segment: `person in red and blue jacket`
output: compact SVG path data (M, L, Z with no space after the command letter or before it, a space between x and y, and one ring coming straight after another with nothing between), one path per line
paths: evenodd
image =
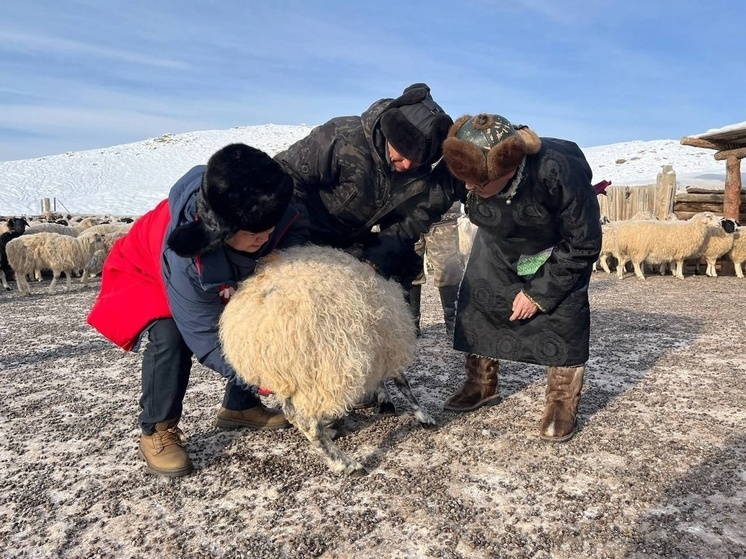
M254 273L258 259L276 249L304 243L308 235L291 203L293 181L269 155L246 144L230 144L211 156L207 164L190 169L172 188L168 198L135 222L131 230L114 245L105 263L100 290L87 322L122 349L136 351L143 345L141 412L138 419L142 432L138 450L151 473L169 477L187 475L194 467L182 444L182 435L178 427L194 355L201 364L220 373L227 381L224 399L216 421L219 428L279 429L290 425L280 411L265 407L258 397L258 387L245 385L223 357L218 336L218 322L222 309L239 282Z

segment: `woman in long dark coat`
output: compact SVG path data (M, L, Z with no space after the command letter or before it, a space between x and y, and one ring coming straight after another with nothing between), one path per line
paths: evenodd
M599 256L601 237L599 209L589 166L580 148L570 141L539 137L525 126L515 126L499 115L462 116L451 128L444 144L444 157L454 176L465 181L468 191L467 214L478 230L458 296L454 349L466 352L466 382L459 392L445 402L446 410L469 411L498 401L498 358L547 366L546 408L539 427L542 440L563 441L573 436L589 345L590 318L588 288L592 266Z

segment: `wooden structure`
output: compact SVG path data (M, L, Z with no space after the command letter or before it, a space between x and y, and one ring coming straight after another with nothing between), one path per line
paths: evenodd
M701 148L716 150L715 159L726 161L726 175L723 198L722 213L724 217L739 220L742 190L741 169L741 159L746 157L746 122L742 125L733 126L711 131L696 135L682 138L680 144Z
M674 200L677 185L675 172L670 165L664 165L657 177L655 184L632 186L611 186L606 189L606 195L599 195L598 198L601 214L607 217L612 221L619 221L629 219L639 212L650 212L659 219L666 219L668 215L674 211Z
M725 195L723 191L692 187L686 187L686 193L678 193L675 199L673 213L680 219L688 219L696 213L704 211L710 211L718 215L724 215L723 211ZM746 192L742 191L740 194L740 208L738 212L738 217L734 218L741 224L746 224Z

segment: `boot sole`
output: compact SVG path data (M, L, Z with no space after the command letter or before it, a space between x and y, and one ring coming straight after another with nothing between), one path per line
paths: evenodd
M145 455L139 447L138 450L138 454L145 462L147 471L153 474L169 478L185 476L193 472L194 468L192 464L181 469L177 470L161 470L154 467L149 463Z
M475 405L470 407L451 407L444 403L443 409L447 411L464 412L473 411L482 407L486 407L498 404L502 401L500 395L495 395L491 397L481 401Z
M552 437L540 434L539 436L541 440L548 442L553 442L558 443L565 442L571 439L575 435L575 431L569 434L562 437Z
M576 421L571 432L561 437L554 437L546 435L539 433L540 439L547 442L553 442L558 443L565 442L573 438L577 431L577 421Z
M273 426L269 426L265 424L253 424L241 422L237 422L233 420L228 420L218 417L216 420L216 427L225 430L246 429L262 431L274 431L289 428L291 424L287 422Z

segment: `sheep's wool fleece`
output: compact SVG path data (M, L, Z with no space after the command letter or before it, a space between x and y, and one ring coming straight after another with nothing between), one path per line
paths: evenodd
M341 250L323 247L303 246L275 252L259 261L256 273L241 283L221 315L220 336L224 354L239 376L248 383L271 389L281 401L290 398L297 412L306 417L339 416L390 373L403 370L412 360L416 345L413 321L399 284L384 279L365 264Z
M591 183L591 171L581 151L573 142L542 137L540 153L526 157L525 171L495 197L482 199L470 193L467 203L467 216L478 228L459 293L454 343L454 349L494 358L551 366L575 366L586 362L589 354L590 317L588 286L592 267L598 256L601 244L600 216L596 195ZM532 319L521 321L510 321L513 301L522 289L541 309Z

